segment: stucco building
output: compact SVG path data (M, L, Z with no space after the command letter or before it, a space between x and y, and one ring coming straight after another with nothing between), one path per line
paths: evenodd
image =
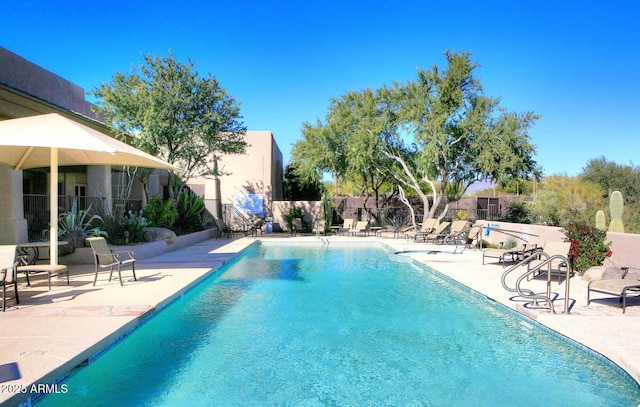
M107 134L112 134L109 129L91 109L91 104L86 101L84 89L0 46L0 120L50 113L57 113ZM215 180L195 180L189 184L197 194L204 197L208 203L226 204L230 212L238 210L232 205L254 199L254 207L262 206L263 212L269 214L272 200L282 198L283 172L282 155L271 132L247 132L247 141L250 146L244 156L224 156L220 162L220 169L231 174L219 177L219 189ZM49 177L48 168L33 170L15 171L8 167L0 165L0 229L0 244L12 244L36 239L41 230L47 229L48 216L46 212ZM68 210L71 200L76 199L81 203L103 207L109 214L115 206L122 185L127 176L118 169L107 166L83 166L79 167L61 167L58 189L60 197L60 211ZM150 183L150 193L163 195L163 186L167 184L166 171L157 170ZM135 183L128 202L140 201L142 195L142 187Z

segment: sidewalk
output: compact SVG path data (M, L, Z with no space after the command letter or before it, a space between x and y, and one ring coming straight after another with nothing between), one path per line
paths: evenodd
M138 262L136 270L138 281L133 281L130 270L123 271L124 287L115 279L108 281L108 272L101 272L96 286L92 286L94 274L92 265L71 266L71 284L67 287L65 278L52 280L52 290L48 291L45 276L33 277L31 287L19 284L20 302L18 306L9 298L6 313L0 313L2 325L0 336L0 383L6 391L0 394L0 401L10 405L17 405L28 397L31 384L44 384L51 383L104 348L137 325L141 318L162 308L209 275L257 239L253 238L213 239ZM625 316L616 302L599 301L586 308L586 283L578 277L571 278L571 298L576 301L569 316L561 314L562 306L558 307L557 314L523 310L521 304L510 300L511 295L501 287L500 278L504 268L494 264L482 266L482 253L476 250L467 250L462 254L426 254L427 245L408 243L401 239L365 237L325 237L328 243L339 240L381 242L397 251L416 250L413 256L416 260L508 307L522 311L546 326L578 341L608 357L626 370L639 382L640 376L640 310L637 299L629 302ZM290 240L319 242L317 237L297 237ZM554 290L563 296L564 286L554 285ZM536 280L536 290L544 291L544 283ZM22 389L28 390L23 394L11 394ZM290 238L277 237L278 241Z

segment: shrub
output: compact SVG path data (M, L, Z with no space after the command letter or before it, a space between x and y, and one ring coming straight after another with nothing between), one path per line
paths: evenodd
M293 220L297 218L301 219L302 221L303 229L304 227L306 231L306 226L303 217L303 209L298 207L292 207L294 208L290 208L289 212L286 216L285 214L285 219L287 223L287 226L289 231L293 230Z
M119 221L114 217L110 216L104 217L105 229L108 233L107 238L108 242L115 245L120 245L144 242L148 241L148 235L146 231L147 221L142 215L142 210L138 216L133 211L129 211L125 218L121 221Z
M460 220L460 221L464 220L468 220L469 216L468 217L468 212L464 210L458 210L453 220L456 221Z
M168 200L163 202L158 196L154 196L143 210L143 215L147 222L148 226L155 227L162 227L172 229L178 217L178 213L175 200Z
M181 235L203 230L203 220L206 212L203 198L185 189L176 197L176 205L178 216L176 220L174 230L176 234Z
M606 232L589 225L581 223L571 223L563 230L567 240L571 242L569 253L569 260L574 270L582 275L589 267L602 265L605 259L611 255L612 251L610 250L611 242L606 242Z
M504 221L514 223L531 224L531 211L527 203L523 202L508 202L507 208Z
M142 215L143 211L141 209L137 216L131 209L123 220L122 225L124 232L128 232L128 237L126 233L123 233L125 238L125 243L135 243L144 242L148 241L148 236L146 230L147 222L144 216Z

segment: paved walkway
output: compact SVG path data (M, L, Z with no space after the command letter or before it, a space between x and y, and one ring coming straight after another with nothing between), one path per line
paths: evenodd
M5 405L16 405L28 397L33 383L42 384L51 383L136 326L145 315L162 308L190 287L201 281L255 240L254 238L241 238L236 240L212 239L178 250L138 262L137 273L139 281L133 281L130 270L123 271L125 283L122 288L116 278L109 283L107 271L100 274L97 284L93 286L93 266L71 266L71 284L67 287L65 278L53 279L51 292L47 289L46 276L33 277L31 287L20 284L20 303L17 307L9 298L7 311L0 314L0 401ZM631 301L624 316L617 301L599 301L586 308L586 283L578 277L571 279L571 299L575 301L569 315L522 309L522 303L510 300L511 295L501 288L500 279L503 269L499 264L482 265L481 251L467 249L463 254L427 253L428 245L408 243L401 239L379 238L330 237L327 241L348 240L380 241L397 251L418 250L413 255L415 259L507 306L524 312L541 323L592 348L617 363L640 382L640 306L638 301ZM533 281L535 291L544 291L544 282ZM295 237L297 241L318 241L317 237ZM553 289L563 297L564 284ZM27 391L23 394L12 394L23 389ZM432 249L442 250L441 246Z

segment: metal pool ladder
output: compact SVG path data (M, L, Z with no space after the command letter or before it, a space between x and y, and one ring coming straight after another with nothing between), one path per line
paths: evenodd
M564 313L569 315L570 278L572 274L572 270L567 257L560 255L550 255L542 251L538 251L527 257L518 263L512 266L505 271L502 276L501 281L503 288L509 292L517 293L521 298L533 300L534 305L540 300L545 301L552 313L556 313L551 295L551 284L553 275L558 275L558 284L562 284L560 278L562 275L558 273L553 273L552 264L555 260L559 263L558 268L561 273L564 267L565 290L564 307ZM521 287L521 284L537 274L540 274L545 271L547 275L546 293L536 293L529 289ZM518 277L514 287L509 287L506 281L507 276L519 268L527 266L526 272ZM533 260L543 260L538 264L532 266Z

